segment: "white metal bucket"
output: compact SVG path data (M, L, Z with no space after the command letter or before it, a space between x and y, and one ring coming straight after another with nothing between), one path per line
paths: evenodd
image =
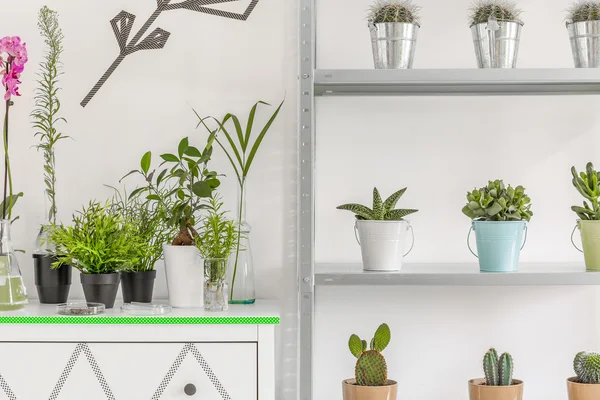
M568 23L566 25L569 35L574 62L576 68L600 68L600 21L582 21L584 22Z
M169 301L172 307L179 308L202 308L204 304L204 272L202 260L196 246L174 246L164 244L163 248L165 264L165 270Z
M522 23L513 21L499 21L491 20L487 22L473 25L471 28L478 68L516 68Z
M390 22L386 23L369 24L371 36L374 64L376 69L412 69L419 25L407 23Z
M355 232L357 240L361 247L363 263L363 269L366 271L398 271L401 269L403 257L411 251L414 244L414 235L412 227L408 221L385 221L357 220L355 224ZM404 251L407 233L410 228L412 236L412 243L410 248L405 255Z

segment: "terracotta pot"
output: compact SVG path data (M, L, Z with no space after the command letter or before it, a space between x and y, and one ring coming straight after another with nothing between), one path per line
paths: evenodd
M489 386L485 385L485 379L473 379L469 381L469 396L470 400L522 400L523 392L523 382L519 380L513 379L513 384L509 386Z
M600 384L587 384L577 383L577 377L573 377L568 379L567 378L568 400L596 400L600 399Z
M358 386L355 379L348 379L343 381L343 400L397 400L397 382L388 379L386 386Z

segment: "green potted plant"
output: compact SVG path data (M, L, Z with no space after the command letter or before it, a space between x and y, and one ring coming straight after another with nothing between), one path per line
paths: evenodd
M43 61L39 65L39 72L38 87L35 93L35 107L31 114L33 125L36 130L35 136L39 137L40 143L35 147L43 152L45 193L49 208L47 212L47 221L56 224L57 213L56 190L56 167L55 147L58 141L67 138L59 130L59 125L67 120L60 116L61 104L58 96L59 90L59 78L62 73L63 34L59 25L57 12L45 6L40 9L38 20L38 27L46 45L46 50ZM65 264L55 270L50 267L57 260L52 243L42 244L46 242L46 224L41 225L36 242L36 248L33 254L34 264L34 277L40 303L47 304L65 303L68 298L72 276L72 268L69 264Z
M587 163L585 172L578 173L574 166L571 171L573 177L572 184L584 198L583 207L579 206L572 206L571 209L576 213L578 217L576 228L572 232L571 239L574 246L581 252L583 252L587 271L600 271L600 173L595 170L593 164ZM573 240L573 235L577 227L580 231L583 250L577 248Z
M196 242L198 235L196 227L201 212L209 207L204 200L210 198L220 183L217 172L209 170L208 166L212 153L216 133L211 133L203 150L190 145L188 138L181 139L176 153L167 153L160 156L163 161L159 168L166 166L165 168L151 170L152 153L148 152L142 157L139 170L135 170L126 175L137 174L144 178L145 185L131 192L130 198L134 199L140 197L161 208L165 214L166 228L176 232L169 243L163 243L163 251L168 294L171 306L179 308L199 308L203 306L203 283L200 258Z
M469 21L472 34L478 68L516 68L521 29L524 23L519 19L522 12L514 3L503 0L477 0L469 10Z
M113 308L120 280L119 271L127 269L134 265L139 265L141 260L148 251L148 245L141 237L137 236L135 227L117 212L110 202L103 204L96 202L90 202L88 206L77 212L73 217L72 226L65 226L61 224L51 224L47 230L47 240L55 246L57 260L52 264L53 268L59 268L64 264L70 264L81 272L80 277L84 292L86 301L104 304L108 308Z
M228 303L229 292L226 278L228 261L238 242L238 230L234 221L226 218L226 213L221 211L223 204L217 194L213 194L209 202L208 214L202 218L196 240L204 265L204 311L228 311Z
M566 21L566 27L569 35L574 63L576 68L600 68L600 53L597 51L591 51L591 49L597 49L600 42L596 33L600 30L600 2L596 1L574 1L568 11Z
M582 351L577 354L574 359L573 365L576 376L572 377L567 380L568 400L595 400L600 399L600 355L596 353Z
M355 214L355 231L358 243L361 247L364 271L396 271L401 269L402 259L412 250L412 246L405 255L404 248L406 235L409 229L412 233L412 227L408 221L404 220L405 217L418 211L414 209L395 209L397 202L405 192L406 188L399 190L383 201L378 190L374 187L373 194L373 205L372 209L359 204L345 204L337 207L337 209L350 211Z
M376 69L410 69L413 65L418 33L420 26L419 15L420 7L416 5L410 0L377 0L370 8L367 19L371 37L374 65Z
M507 188L501 180L489 181L487 186L472 191L467 193L467 204L463 207L462 212L473 221L468 236L467 243L472 254L479 259L480 271L485 272L513 272L517 271L520 252L526 241L527 224L530 220L533 214L531 210L530 198L526 195L525 190L521 185L514 188L509 184ZM478 254L473 253L469 242L471 230L475 232Z
M378 327L373 338L370 342L370 349L367 351L367 342L360 339L356 334L351 335L348 344L351 353L357 360L355 366L355 378L344 380L342 384L343 396L343 400L395 400L397 397L397 381L389 380L387 375L388 371L386 362L384 357L381 353L388 345L391 339L391 334L389 326L384 323Z
M483 364L485 378L481 379L473 379L469 381L469 396L470 400L522 400L523 394L523 382L513 378L513 372L514 366L512 356L508 353L504 353L499 356L493 347L484 355Z

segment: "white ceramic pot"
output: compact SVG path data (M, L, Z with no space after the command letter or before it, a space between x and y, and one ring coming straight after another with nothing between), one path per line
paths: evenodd
M404 252L407 232L412 229L408 221L385 221L357 220L355 224L355 232L357 235L357 240L361 247L363 263L363 269L366 271L398 271L401 269L403 257L408 254L412 249L412 245L406 254ZM412 236L414 246L414 233Z
M181 308L202 308L204 304L203 300L204 282L204 277L203 264L199 252L195 246L174 246L165 244L163 246L165 265L165 270L169 301L172 307Z

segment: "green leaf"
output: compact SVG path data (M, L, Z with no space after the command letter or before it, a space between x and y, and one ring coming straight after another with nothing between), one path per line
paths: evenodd
M191 146L190 146L185 150L184 154L191 157L195 157L200 158L202 155L200 151L195 147Z
M143 156L141 160L141 168L144 173L147 174L149 170L151 163L151 153L152 152L148 151Z
M147 200L151 200L160 201L161 199L158 195L154 194L151 194L147 196L146 197Z
M181 158L189 146L189 141L187 137L181 140L178 146L178 153L180 158Z
M363 347L361 339L356 335L352 334L349 339L348 345L351 353L358 359L361 355L363 351Z
M213 190L213 189L208 182L204 181L199 181L201 182L197 182L192 185L192 192L197 196L201 198L207 198L211 197Z
M366 340L362 340L362 348L363 352L367 350L367 347L368 345Z
M373 190L373 213L372 213L375 218L373 219L382 220L383 220L385 212L382 199L376 187Z
M393 221L398 221L403 220L403 218L411 214L418 212L418 210L414 209L398 209L390 211L384 215L384 220Z
M247 146L247 142L244 141L243 133L241 125L239 120L236 115L231 114L227 114L224 118L222 123L224 126L229 119L233 121L237 137L241 147L243 153L245 153Z
M266 134L277 117L285 101L285 98L280 104L260 133L253 145L246 161L245 166L242 172L244 177L248 175L250 168L258 150Z
M383 322L378 328L375 333L374 337L375 349L376 351L381 352L387 347L391 339L391 332L389 326Z
M383 206L384 210L386 213L394 209L395 208L398 201L400 199L407 189L408 188L403 188L394 193L386 199Z
M337 207L337 209L342 210L346 210L350 211L359 216L367 220L371 220L375 219L373 215L373 211L367 207L362 205L356 204L345 204Z
M180 161L178 157L176 155L170 154L166 153L168 154L163 154L160 156L164 161L169 162L178 162Z
M269 106L271 105L263 101L258 101L251 109L247 123L245 135L245 142L246 146L249 143L251 136L254 120L258 105L265 105ZM246 150L244 147L244 151Z
M502 211L503 209L502 205L495 201L494 202L491 206L486 208L486 212L489 217L494 216Z

